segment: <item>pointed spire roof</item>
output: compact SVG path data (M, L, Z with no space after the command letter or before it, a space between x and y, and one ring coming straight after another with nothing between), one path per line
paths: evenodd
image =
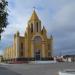
M51 34L50 38L53 39L53 36Z
M45 27L43 25L43 31L46 31Z
M34 9L31 17L30 20L39 20L38 16L37 15L35 10Z
M19 36L19 31L17 31L16 34L16 36Z

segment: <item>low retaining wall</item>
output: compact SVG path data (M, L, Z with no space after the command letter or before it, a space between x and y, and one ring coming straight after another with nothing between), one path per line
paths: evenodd
M52 63L56 63L56 61L32 61L29 63L38 64L45 64Z

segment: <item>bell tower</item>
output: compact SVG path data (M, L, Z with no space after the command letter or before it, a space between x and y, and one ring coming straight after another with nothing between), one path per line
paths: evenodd
M32 33L36 33L41 32L41 22L38 17L35 10L33 10L32 16L31 16L29 21L28 24L30 27Z

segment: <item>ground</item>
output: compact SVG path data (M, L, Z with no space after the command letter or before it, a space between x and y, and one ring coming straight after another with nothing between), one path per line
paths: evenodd
M60 70L69 69L75 69L75 63L54 63L52 64L0 64L0 75L58 75L58 73Z

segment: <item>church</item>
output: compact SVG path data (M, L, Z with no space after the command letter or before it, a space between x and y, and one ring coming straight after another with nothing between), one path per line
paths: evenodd
M52 34L48 39L47 35L47 31L44 26L41 26L41 21L37 15L35 10L33 10L32 14L28 22L26 30L24 34L24 36L20 36L20 34L18 30L14 35L14 37L13 46L9 48L6 48L4 51L4 57L3 55L4 59L4 60L9 61L30 61L45 60L50 60L52 56L52 49L53 39Z

